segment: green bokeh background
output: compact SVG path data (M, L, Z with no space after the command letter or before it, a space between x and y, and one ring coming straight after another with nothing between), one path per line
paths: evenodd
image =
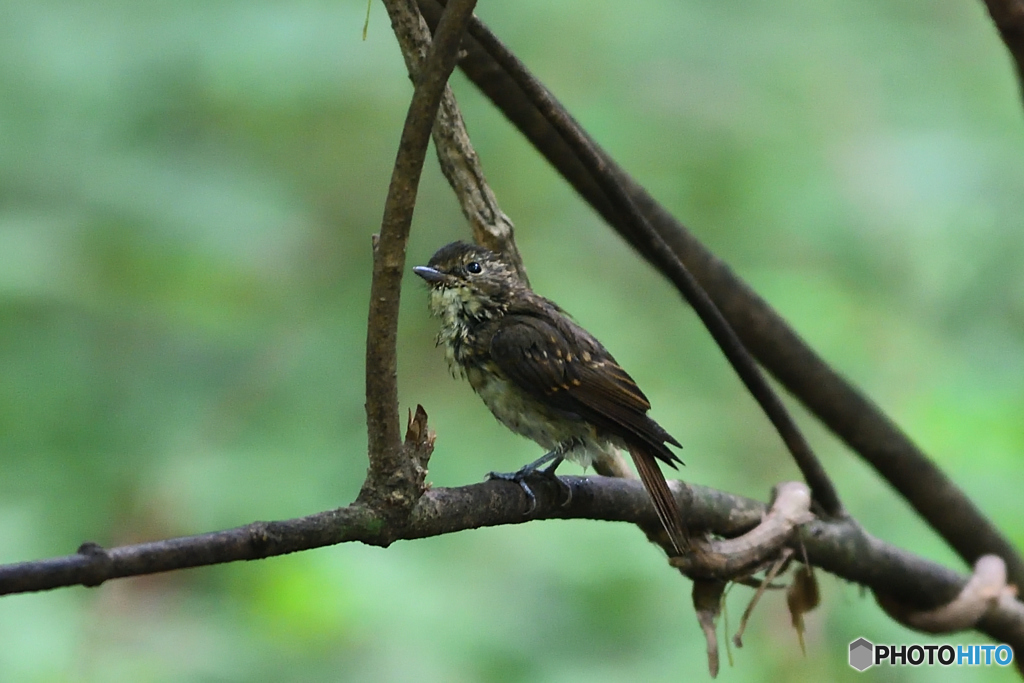
M315 1L3 0L0 29L0 562L70 553L83 539L117 545L312 513L352 501L364 475L363 350L372 233L377 230L410 87L383 8L373 5L367 41L360 40L365 3ZM784 2L544 2L482 3L479 12L613 155L781 312L807 340L907 430L1019 546L1024 546L1020 491L1024 476L1024 117L1009 58L977 0L791 0ZM376 549L353 544L281 558L0 599L0 682L314 681L667 681L707 679L704 646L689 603L689 587L629 525L554 521L470 532ZM797 476L777 438L687 307L552 172L460 74L453 83L490 181L515 224L533 283L602 339L651 397L654 417L685 444L686 479L763 499L772 483ZM929 639L896 626L856 587L822 575L823 605L808 617L807 656L802 656L781 595L764 599L722 680L1011 680L1013 671L976 668L854 672L846 666L846 644L862 635L876 642L984 642L975 634ZM512 469L541 453L498 425L466 385L452 380L434 343L423 290L410 274L402 304L399 350L402 409L423 403L439 436L429 480L445 487L475 482L490 469ZM880 537L955 567L963 566L877 477L806 415L796 411L853 513ZM469 231L431 156L425 173L409 251L410 267ZM732 629L752 592L738 587L728 599Z

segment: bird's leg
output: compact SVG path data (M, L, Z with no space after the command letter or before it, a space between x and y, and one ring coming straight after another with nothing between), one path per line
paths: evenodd
M516 482L521 488L529 501L529 505L526 515L532 514L536 507L536 501L535 494L525 480L530 476L538 473L552 479L567 492L566 499L561 505L568 505L572 498L571 488L556 475L555 471L565 458L565 454L575 444L571 444L567 447L561 446L530 463L511 473L489 472L487 476L488 481L495 479ZM551 463L546 469L539 469L550 462Z
M568 506L572 500L572 488L555 474L555 470L564 460L564 454L573 447L571 446L554 458L552 464L547 468L542 470L542 474L551 478L565 491L565 499L561 504L562 508Z

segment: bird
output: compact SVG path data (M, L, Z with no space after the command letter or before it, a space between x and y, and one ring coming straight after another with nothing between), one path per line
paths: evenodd
M512 473L490 473L489 477L514 481L524 488L532 510L536 501L525 479L536 472L556 479L555 470L566 458L586 466L621 449L628 451L676 553L682 555L690 545L679 510L657 461L676 469L682 462L665 444L681 447L680 443L647 414L652 405L633 379L596 338L577 323L554 302L535 293L508 259L486 248L457 240L438 249L425 265L412 268L429 286L429 310L441 322L436 344L443 349L452 373L465 378L500 423L548 450L544 456Z

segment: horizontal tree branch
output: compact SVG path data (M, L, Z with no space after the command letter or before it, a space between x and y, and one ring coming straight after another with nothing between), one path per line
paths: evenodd
M560 479L572 489L571 501L563 506L564 490L545 479L531 480L537 500L535 514L526 517L527 502L521 488L508 482L494 481L454 488L432 488L419 499L402 529L389 528L385 515L361 503L300 518L273 522L258 522L218 532L106 549L87 543L74 555L0 566L0 595L44 590L73 585L96 586L110 579L244 560L253 560L347 542L386 546L394 540L420 539L482 527L515 524L544 519L588 519L631 523L649 527L658 523L650 498L639 481L596 476L583 477L565 476ZM799 535L811 564L923 610L954 600L970 578L870 536L852 520L814 521L802 527ZM763 503L713 489L670 481L689 527L732 538L756 526L767 510ZM978 630L1024 653L1024 605L1015 600L983 619Z

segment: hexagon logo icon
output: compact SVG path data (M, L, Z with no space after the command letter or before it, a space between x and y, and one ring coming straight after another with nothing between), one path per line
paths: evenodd
M873 665L873 644L862 637L850 643L849 648L849 662L850 666L862 672Z

